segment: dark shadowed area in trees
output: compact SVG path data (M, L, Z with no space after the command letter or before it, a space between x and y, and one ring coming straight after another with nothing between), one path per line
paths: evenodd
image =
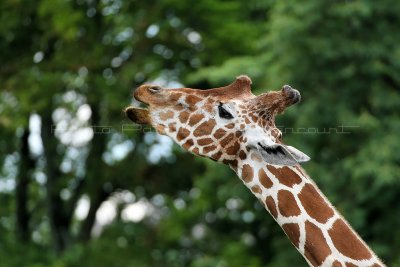
M0 266L64 267L75 266L184 266L203 267L306 266L305 262L270 216L228 167L184 152L168 138L156 135L151 129L132 124L123 114L123 108L131 104L133 89L145 82L155 82L163 86L205 88L224 86L240 74L248 74L253 80L253 89L257 94L289 84L301 91L303 101L278 118L277 124L283 132L285 142L302 150L313 158L304 167L326 195L378 255L390 266L400 266L400 45L400 2L392 0L372 1L341 1L203 0L199 1L177 0L146 1L100 0L2 0L0 7Z

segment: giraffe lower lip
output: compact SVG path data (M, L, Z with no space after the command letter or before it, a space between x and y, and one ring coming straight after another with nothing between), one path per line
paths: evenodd
M128 107L124 110L127 117L134 122L140 124L151 124L150 116L149 111L148 109L141 108L135 107L129 106L131 107Z

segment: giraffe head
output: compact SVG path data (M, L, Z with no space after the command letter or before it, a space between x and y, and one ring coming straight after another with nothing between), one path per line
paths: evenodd
M253 95L250 88L251 82L250 78L246 76L238 76L235 81L228 86L206 90L193 89L187 88L167 89L154 85L142 85L134 93L134 97L141 102L148 105L147 109L128 107L125 111L128 117L136 123L152 125L158 133L170 136L185 149L202 156L226 163L234 167L239 160L243 160L251 154L269 164L284 165L294 165L300 162L308 161L309 157L295 148L283 144L281 131L275 125L275 115L283 112L285 108L300 101L300 93L286 84L281 90L265 93L258 96Z

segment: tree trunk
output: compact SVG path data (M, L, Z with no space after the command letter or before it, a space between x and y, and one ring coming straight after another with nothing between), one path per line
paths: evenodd
M69 220L66 216L62 199L60 197L61 183L60 179L62 174L59 170L60 158L56 151L58 141L51 131L52 120L51 117L51 111L49 113L42 117L42 127L41 131L44 148L44 154L46 161L46 170L47 180L46 184L48 213L53 247L53 249L57 255L65 250L70 243L71 239L69 228Z
M88 157L86 166L87 170L86 181L89 187L88 191L90 199L90 208L87 216L81 226L78 238L80 241L85 242L89 240L91 236L91 232L95 221L97 211L101 204L111 195L112 191L103 186L105 182L110 182L104 174L104 172L107 167L101 157L106 149L107 139L107 135L95 132L91 143L90 152ZM93 101L90 105L92 109L92 116L91 121L93 126L97 126L101 125L100 106Z
M35 161L30 157L30 153L28 140L30 133L28 125L24 130L24 132L21 138L20 161L19 173L17 177L16 186L16 224L17 238L22 242L30 242L30 233L29 226L30 216L28 208L28 187L29 187L31 171L35 168Z

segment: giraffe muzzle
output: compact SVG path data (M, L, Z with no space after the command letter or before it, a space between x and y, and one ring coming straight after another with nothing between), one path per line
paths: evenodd
M134 91L133 96L136 101L134 103L139 104L136 106L131 106L127 107L124 111L127 117L134 122L138 124L144 124L151 125L151 118L149 110L147 107L150 105L151 100L154 100L153 96L162 92L162 87L155 85L148 85L146 84L141 86ZM144 104L145 108L140 107L139 103Z

